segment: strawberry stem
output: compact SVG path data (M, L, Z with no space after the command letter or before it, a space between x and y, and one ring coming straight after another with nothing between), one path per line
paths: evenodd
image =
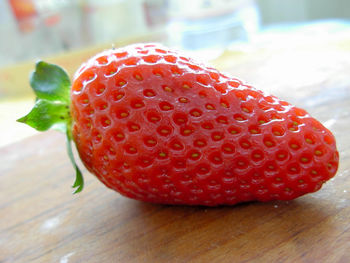
M67 141L66 139L67 146L67 152L70 160L72 164L75 169L76 173L76 178L74 183L72 186L73 188L77 188L74 192L74 194L81 192L83 188L84 184L84 179L80 170L75 161L72 149L71 142L72 140L69 132L67 130L66 135Z
M70 91L71 83L68 75L61 67L41 61L39 61L36 65L35 71L30 75L30 84L37 97L35 104L31 111L23 117L18 119L17 121L28 125L39 131L45 131L51 129L57 130L65 133L67 140L67 152L71 162L75 169L76 173L76 178L72 187L77 188L74 192L74 194L82 191L84 184L83 176L74 158L71 143L72 139L71 132L70 99Z

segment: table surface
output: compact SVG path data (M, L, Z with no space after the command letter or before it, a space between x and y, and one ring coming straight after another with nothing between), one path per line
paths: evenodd
M227 51L211 64L249 81L259 88L272 93L305 109L322 122L335 134L340 155L340 165L337 175L323 186L322 190L289 202L247 203L234 206L213 208L157 205L127 199L106 188L84 169L86 186L83 192L77 195L72 195L73 170L65 153L65 137L55 131L33 136L20 142L0 147L0 262L213 262L350 262L350 141L349 137L350 117L350 39L331 39L321 44L316 39L299 46L284 45L279 48L254 48L248 51Z

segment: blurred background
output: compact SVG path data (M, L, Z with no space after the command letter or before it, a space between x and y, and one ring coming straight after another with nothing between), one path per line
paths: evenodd
M331 19L350 19L350 1L346 0L202 0L94 0L1 0L0 5L0 33L2 41L0 41L0 67L24 61L105 43L109 45L128 39L153 36L153 40L157 40L167 44L189 50L212 49L226 48L232 43L253 41L257 34L263 30L276 25L284 25Z
M28 74L33 70L35 61L41 59L60 64L72 75L83 60L104 49L136 42L160 42L188 53L218 68L244 79L253 80L259 88L288 97L288 92L295 95L291 99L299 97L291 87L297 86L306 88L326 80L333 74L339 71L342 61L349 62L350 30L350 0L171 0L0 0L0 123L3 133L0 140L0 146L17 140L36 132L13 121L30 109L33 97L28 82ZM326 74L322 66L324 62L328 66ZM344 83L344 90L348 88Z

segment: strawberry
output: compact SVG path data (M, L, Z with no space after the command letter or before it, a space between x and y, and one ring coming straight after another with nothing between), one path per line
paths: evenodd
M339 158L334 137L322 124L310 116L306 111L256 89L235 78L228 76L157 44L140 44L102 52L83 64L76 73L70 91L70 82L65 72L59 67L39 61L31 78L31 84L38 97L36 105L30 113L19 120L28 124L39 130L54 128L65 131L68 139L68 152L77 173L75 185L77 193L83 188L83 178L74 160L69 140L74 140L81 159L89 171L108 187L128 197L149 202L172 204L209 205L234 204L247 201L291 200L307 193L315 192L336 173Z

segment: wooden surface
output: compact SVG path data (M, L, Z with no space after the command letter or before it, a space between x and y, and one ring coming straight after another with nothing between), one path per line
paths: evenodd
M260 88L274 93L284 99L305 108L332 130L336 137L340 156L340 166L337 175L318 192L289 202L250 203L229 207L206 208L202 207L168 206L144 203L124 198L105 187L84 170L86 186L82 194L72 195L73 171L65 152L64 136L54 132L37 135L17 143L0 148L0 262L201 262L350 262L350 106L350 41L316 45L312 44L291 49L287 47L282 49L252 50L245 55L228 52L213 63L218 67L256 84Z

